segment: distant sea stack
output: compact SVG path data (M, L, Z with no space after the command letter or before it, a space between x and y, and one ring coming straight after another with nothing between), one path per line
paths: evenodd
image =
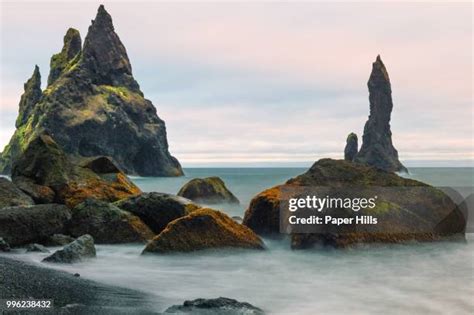
M377 168L392 172L407 172L407 170L401 163L398 158L398 153L392 143L392 135L390 125L391 114L393 107L391 92L391 85L388 73L380 57L381 56L377 56L376 60L372 65L372 71L368 83L370 107L370 113L369 118L364 127L363 142L360 150L355 157L355 161L361 163L377 167Z
M183 174L179 161L169 154L165 123L158 116L152 103L145 98L133 76L130 62L125 48L114 30L111 17L101 4L89 29L82 48L80 33L74 29L69 29L64 38L64 46L60 52L51 58L50 70L47 89L41 90L41 77L37 66L32 76L23 87L25 91L21 98L19 114L16 124L17 129L0 157L0 173L10 174L13 163L31 140L45 131L69 154L80 157L103 156L110 156L125 173L146 176L179 176Z

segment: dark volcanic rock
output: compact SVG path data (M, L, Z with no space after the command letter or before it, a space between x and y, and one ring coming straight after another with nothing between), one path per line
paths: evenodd
M376 168L341 160L321 159L312 166L306 173L289 180L283 185L277 186L267 190L254 197L244 216L244 224L256 232L262 234L279 234L280 212L281 201L298 196L298 191L307 187L311 187L312 195L323 196L349 196L350 192L355 190L357 199L361 197L360 192L364 192L378 197L374 208L368 208L359 210L356 215L376 217L378 221L376 225L338 226L330 226L320 233L306 234L292 234L292 248L307 248L317 244L339 247L344 247L356 243L387 242L391 243L411 240L428 241L437 240L448 237L464 238L466 219L456 204L442 191L420 182L400 177L394 173L390 173ZM354 210L347 208L329 209L330 213L322 212L333 216L348 217L354 214Z
M378 55L376 60L372 66L372 72L368 81L370 108L370 113L369 118L365 125L364 129L363 142L360 150L355 159L358 162L373 166L388 171L400 171L407 172L406 168L402 165L398 159L398 153L392 143L392 135L390 127L390 120L393 107L391 85L387 71L380 57Z
M193 179L184 185L179 191L177 195L190 199L194 201L199 202L210 204L221 203L239 203L239 201L227 188L222 180L218 177L209 177L204 179L198 178Z
M46 132L31 141L26 149L18 158L13 166L12 177L14 182L18 179L25 182L25 178L28 179L30 184L49 187L54 193L54 198L55 202L65 204L72 208L86 199L91 198L108 201L114 201L141 193L140 189L131 182L123 172L103 174L96 174L91 169L82 167L76 164L67 156L53 139Z
M346 146L344 150L344 159L347 161L354 161L355 158L358 152L358 139L356 134L354 133L350 133L347 138L346 142Z
M12 206L25 206L34 204L33 200L29 196L24 193L18 188L10 181L6 178L0 177L0 208Z
M87 168L98 174L117 173L121 171L118 168L112 161L109 157L102 156L100 157L96 157L88 159L86 159L84 163L83 161L82 167Z
M0 251L5 252L9 252L11 249L9 244L1 237L0 238Z
M201 208L184 217L178 219L172 222L158 235L151 241L146 246L143 253L160 253L183 252L188 252L206 249L226 248L265 249L263 241L253 232L243 225L237 223L225 214L216 210Z
M63 249L57 251L51 255L43 259L44 262L63 263L72 263L79 262L85 259L92 258L96 257L96 252L94 244L94 240L91 236L86 234L78 238L71 243L66 245Z
M44 204L46 205L25 206L9 207L0 209L0 236L12 246L16 246L25 245L31 243L40 243L53 234L63 232L67 221L71 219L71 214L68 208L63 205L51 204Z
M73 28L69 28L66 33L63 39L64 44L62 49L60 53L56 54L51 57L50 66L50 73L48 77L48 85L52 84L59 78L63 71L69 68L69 63L74 64L74 57L80 58L79 53L80 55L82 43L79 31Z
M169 154L165 123L158 116L152 103L144 97L132 75L132 71L126 51L114 29L110 15L100 6L96 17L89 29L82 52L78 49L79 34L71 29L65 37L65 47L52 61L51 84L44 90L40 99L31 112L21 110L20 116L29 116L28 120L16 130L8 145L2 153L0 160L0 172L9 173L13 162L19 157L29 142L44 131L48 132L67 154L81 157L110 156L122 171L126 173L148 176L179 176L183 174L180 163ZM77 52L74 58L69 57Z
M240 302L236 300L223 297L212 299L202 299L188 300L183 303L183 305L175 305L167 309L164 313L192 314L209 315L213 314L226 315L262 315L264 314L263 310L245 302Z
M114 204L118 207L132 213L140 218L152 229L154 233L159 234L171 221L187 215L191 212L199 207L186 198L162 193L152 192L150 193L144 193L140 195L121 200Z
M72 218L68 226L68 230L71 235L77 237L81 235L88 234L92 236L96 243L110 244L119 243L144 242L153 238L155 234L146 226L140 218L126 211L120 209L114 205L103 201L89 199L72 209Z

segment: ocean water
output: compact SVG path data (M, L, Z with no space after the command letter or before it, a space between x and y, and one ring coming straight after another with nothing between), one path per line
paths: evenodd
M140 256L143 245L97 245L97 259L77 264L63 266L47 265L48 267L80 273L82 277L109 284L132 288L145 292L151 296L150 301L157 311L162 311L172 304L181 304L185 299L212 298L222 296L249 302L272 314L474 314L474 234L467 234L467 242L413 243L401 245L373 245L344 250L319 249L304 251L291 251L287 240L264 240L269 250L262 251L227 250L221 251L205 251L187 254ZM241 201L241 206L218 205L214 207L241 217L252 196L264 189L283 182L289 178L302 173L305 169L250 169L186 169L186 178L132 178L143 190L176 193L185 182L194 177L220 176ZM451 186L460 187L473 186L474 169L434 169L417 168L410 170L410 177L439 186ZM46 254L38 253L24 254L19 250L14 256L38 264Z

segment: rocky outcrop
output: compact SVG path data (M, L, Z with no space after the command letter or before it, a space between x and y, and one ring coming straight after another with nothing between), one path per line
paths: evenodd
M29 196L24 193L10 181L6 178L0 177L0 208L12 206L25 206L34 204L33 200Z
M346 143L346 145L344 151L344 159L347 161L354 161L355 158L358 152L358 138L356 134L354 133L350 133L347 138Z
M199 207L191 202L191 201L182 197L161 193L154 192L150 193L144 193L140 195L121 200L115 203L116 206L129 212L137 216L144 221L146 225L149 226L154 233L158 234L172 221L187 215Z
M76 164L66 155L55 141L48 134L44 133L31 141L28 146L15 162L12 172L12 178L14 182L19 178L24 182L26 177L32 184L44 187L49 187L54 193L54 201L57 203L66 204L71 208L88 198L93 198L112 202L121 199L141 193L138 187L133 184L122 172L103 174L96 174L91 169L82 167L78 164Z
M75 58L79 58L81 50L82 42L81 37L79 31L73 28L69 28L66 33L63 39L63 47L60 53L56 54L51 57L50 66L50 72L48 78L48 85L52 85L61 75L63 72L76 62Z
M144 248L143 253L160 253L183 252L189 252L206 249L229 248L264 249L264 243L256 234L246 227L237 223L225 214L215 210L202 208L194 211L188 215L172 222Z
M398 158L398 153L392 143L392 134L390 126L391 113L393 108L391 85L387 70L380 57L381 56L377 56L376 60L372 65L372 71L368 83L369 92L370 110L369 118L364 127L363 142L360 150L355 159L358 162L379 168L387 171L396 172L407 172L406 168L401 164Z
M0 252L9 252L11 249L9 244L1 237L0 238Z
M223 181L218 177L210 177L206 178L197 178L193 179L187 183L179 190L178 195L192 200L198 202L207 204L226 203L234 203L238 204L239 200L230 192Z
M164 313L191 314L200 314L202 315L207 314L236 315L262 315L265 313L261 309L246 302L240 302L234 299L221 297L213 299L203 299L187 300L181 305L175 305L167 309Z
M18 127L9 144L2 153L0 160L0 172L9 173L13 162L17 160L32 139L47 131L67 154L80 157L107 156L111 157L122 171L126 173L147 176L178 176L183 174L180 163L169 154L165 123L158 116L152 103L145 98L133 76L131 66L125 49L114 29L110 16L101 5L89 29L81 52L80 47L80 37L77 31L69 30L65 37L64 46L61 52L53 57L49 84L31 111L20 109L20 120L26 122Z
M8 207L0 209L0 236L13 247L24 245L31 243L41 243L50 236L56 233L63 233L66 223L71 218L71 214L68 208L63 205L51 204L43 205Z
M86 259L92 258L96 257L96 252L94 244L94 240L91 236L86 234L78 238L74 241L66 246L62 249L57 251L51 255L43 259L44 262L59 263L74 263L82 261Z
M306 173L289 180L284 184L265 191L253 198L245 214L244 224L259 234L274 234L279 233L280 221L280 207L282 201L297 196L291 196L293 190L295 195L299 190L310 187L313 195L322 196L336 196L356 190L355 196L360 192L366 192L377 195L377 202L374 208L369 208L358 211L356 215L365 216L372 216L378 219L378 223L374 225L331 226L319 233L292 234L292 248L307 248L319 244L336 247L343 247L358 243L388 242L392 243L412 240L427 241L438 240L448 236L463 238L466 224L466 219L454 202L442 191L420 182L400 177L394 173L389 173L376 168L341 160L321 159L312 166ZM338 208L329 213L333 216L349 217L355 213L352 209L344 208Z
M88 234L92 236L96 243L108 244L121 243L144 242L153 238L155 235L143 222L140 218L109 203L92 199L89 199L72 209L72 218L68 226L68 231L70 235L77 237L81 235Z

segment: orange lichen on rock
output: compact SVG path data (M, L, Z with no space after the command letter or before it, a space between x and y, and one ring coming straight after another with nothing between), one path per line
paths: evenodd
M201 208L184 217L174 220L158 235L145 247L144 253L188 252L205 249L226 248L264 249L264 243L254 232L245 226L237 223L228 216L222 212L206 208Z

